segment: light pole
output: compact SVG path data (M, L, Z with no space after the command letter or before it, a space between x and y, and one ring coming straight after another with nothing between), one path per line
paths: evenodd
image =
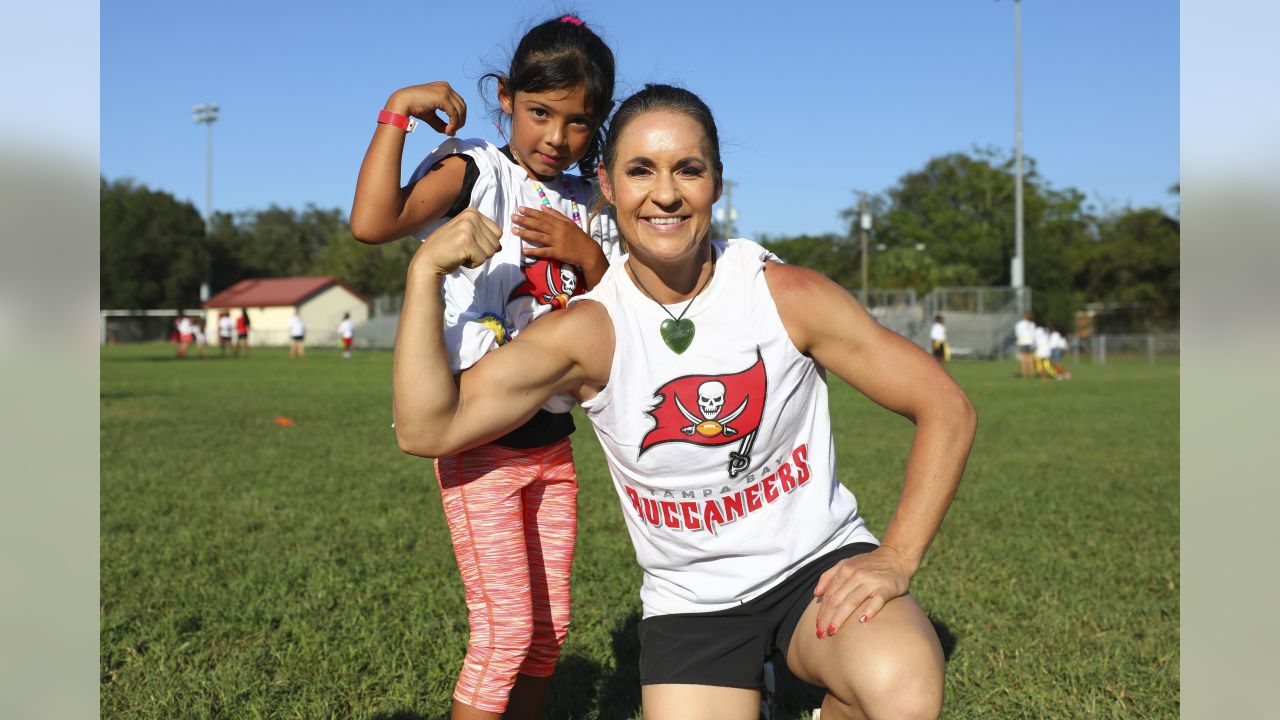
M858 218L861 252L861 281L862 295L860 299L864 306L869 306L868 289L869 266L868 247L868 234L872 226L872 219L867 207L866 192L861 192L860 196Z
M738 183L726 179L723 181L724 189L724 206L718 209L715 213L716 220L722 224L722 229L725 239L729 239L735 237L735 228L734 223L738 217L737 209L733 207L731 196L732 187L736 186Z
M1015 255L1012 261L1011 274L1011 285L1014 289L1019 313L1025 312L1024 271L1024 225L1023 202L1023 141L1022 118L1022 61L1021 38L1021 0L1014 0L1015 48L1015 172L1016 176L1015 193Z
M211 274L211 252L209 243L212 232L212 172L213 150L213 134L212 125L217 120L219 109L218 104L201 104L193 107L193 122L207 124L207 156L206 179L205 224L205 273L200 289L200 299L202 303L208 300L210 296Z

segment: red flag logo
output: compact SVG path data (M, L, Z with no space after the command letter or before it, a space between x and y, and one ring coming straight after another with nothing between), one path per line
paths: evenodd
M734 478L747 464L751 447L760 424L765 402L767 383L762 357L757 349L757 362L741 372L723 375L692 375L680 377L667 382L655 391L656 405L646 412L656 421L641 442L640 454L657 445L670 442L681 442L714 447L737 442L741 443L737 451L731 453L729 475Z
M540 305L551 305L555 310L566 307L570 298L585 292L585 280L581 270L573 265L549 258L543 258L522 267L525 281L515 288L508 298L508 302L526 296L534 298Z

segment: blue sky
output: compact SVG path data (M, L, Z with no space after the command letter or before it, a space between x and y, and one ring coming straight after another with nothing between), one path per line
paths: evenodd
M214 129L214 207L221 212L313 204L348 210L358 167L383 101L399 86L448 79L469 104L469 122L460 135L498 140L475 82L488 69L501 66L523 27L571 6L603 34L618 56L619 98L649 82L677 82L699 93L717 114L742 235L843 231L837 212L853 202L855 190L882 191L935 155L990 146L1012 152L1014 121L1012 0L921 0L892 2L726 3L668 2L451 2L462 11L441 12L442 3L363 4L241 1L217 3L108 2L101 6L101 173L108 179L128 177L204 208L206 130L191 121L191 106L212 101L223 108ZM1024 145L1052 186L1076 187L1101 206L1175 204L1166 189L1179 178L1179 6L1170 1L1025 0L1023 9ZM425 125L408 140L405 173L437 142Z

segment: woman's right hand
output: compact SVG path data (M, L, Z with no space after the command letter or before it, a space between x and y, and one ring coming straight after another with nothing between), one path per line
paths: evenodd
M444 80L403 88L394 92L386 104L386 109L404 115L415 117L425 122L439 132L453 137L466 122L466 103ZM437 115L438 110L444 112L448 119L448 123Z
M459 267L477 268L501 249L500 240L503 231L494 221L486 217L473 208L467 208L432 233L415 254L412 265L420 265L429 271L442 276L450 274Z

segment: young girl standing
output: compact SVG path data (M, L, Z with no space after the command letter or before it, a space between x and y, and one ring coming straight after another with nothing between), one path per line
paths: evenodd
M506 74L493 73L502 114L510 124L510 144L500 148L484 141L450 138L429 154L402 189L399 182L405 137L416 117L451 137L465 124L466 104L444 81L398 89L387 102L361 168L350 220L354 236L367 243L382 243L412 234L424 240L438 225L472 207L502 227L501 247L492 257L458 269L443 284L448 361L455 376L509 340L535 318L561 308L597 282L620 251L612 220L587 214L595 193L586 180L564 172L575 163L585 176L594 174L614 87L614 58L608 46L578 17L567 15L538 24L521 39ZM454 693L453 718L537 717L570 622L569 576L576 532L576 481L570 443L572 398L556 398L521 427L478 448L436 460L435 467L468 606L471 633L468 651Z

